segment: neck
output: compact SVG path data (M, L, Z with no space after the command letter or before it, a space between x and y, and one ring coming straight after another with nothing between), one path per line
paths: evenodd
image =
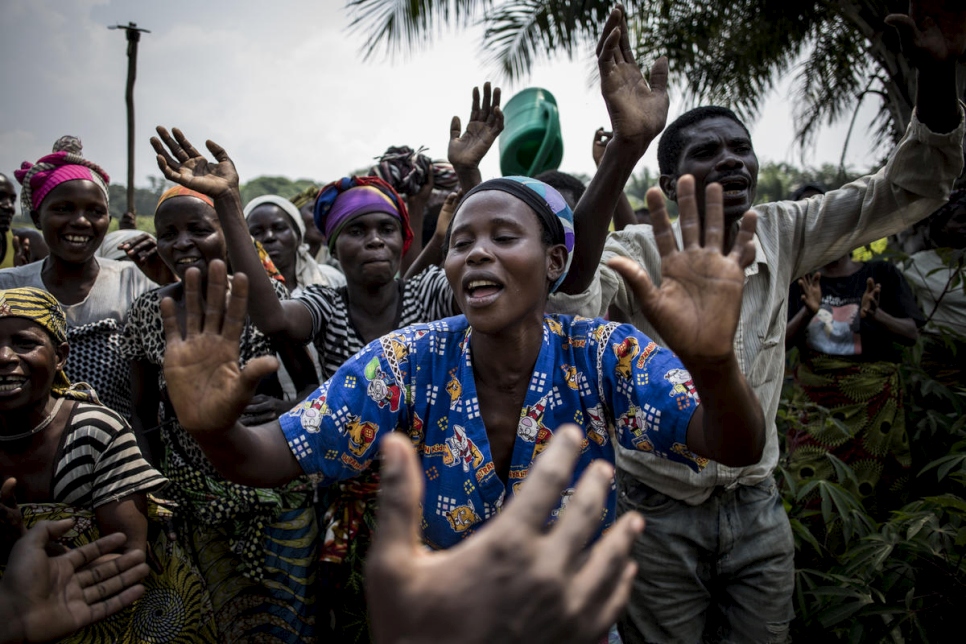
M59 286L80 283L93 282L99 273L99 265L93 256L82 263L74 263L66 261L54 255L49 255L44 261L42 272L43 281L47 284L53 286Z
M361 285L349 282L347 288L352 307L365 314L374 316L384 314L390 310L395 312L398 296L397 280L393 279L383 284L371 285Z
M473 357L474 375L479 384L485 385L493 389L510 392L527 387L543 343L543 316L541 312L539 319L529 320L513 329L501 331L497 334L482 333L474 329L470 337L470 344Z
M0 415L0 436L9 436L23 433L35 427L46 419L50 413L56 401L49 394L37 402L17 409L4 412ZM32 443L37 436L32 436L7 444ZM39 432L39 436L45 432Z
M297 274L294 264L284 267L276 265L279 271L282 275L285 281L284 283L287 289L291 291L298 287Z

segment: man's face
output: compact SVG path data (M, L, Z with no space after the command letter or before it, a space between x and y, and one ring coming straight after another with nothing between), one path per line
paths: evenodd
M715 182L722 184L724 203L724 214L726 223L735 222L751 207L755 199L759 166L750 138L743 127L728 117L712 117L686 127L681 132L684 143L679 160L676 176L668 184L667 192L670 199L676 200L677 177L687 174L693 175L700 214L703 219L705 190L707 184Z
M17 195L12 182L5 175L0 175L0 232L5 233L10 227L12 219L15 213L15 203Z

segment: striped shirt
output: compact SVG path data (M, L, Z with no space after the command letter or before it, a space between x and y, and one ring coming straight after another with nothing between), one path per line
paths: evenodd
M300 302L308 308L313 320L313 342L318 352L322 381L329 379L350 358L365 347L366 343L350 320L347 287L335 289L316 285L306 287L299 296L293 299ZM442 269L432 265L409 280L397 280L400 290L396 318L392 330L453 316L460 312L455 304L451 288Z
M928 216L948 199L950 188L963 169L963 110L958 128L947 134L932 133L913 115L909 128L882 170L828 193L802 201L761 204L752 209L758 214L755 261L746 269L741 311L734 347L740 367L762 404L766 423L766 443L761 462L745 468L731 468L713 462L700 473L672 462L618 447L617 466L667 496L695 505L707 500L717 486L753 485L771 476L779 456L776 420L784 371L784 343L789 285L793 280L840 257L855 248L893 234ZM648 321L622 277L604 263L612 257L625 256L640 262L656 285L661 284L661 261L650 225L635 225L609 235L595 279L586 292L576 295L554 294L549 307L552 311L591 317L606 314L610 305L616 306L624 317L657 343L667 346ZM674 233L681 246L680 227L675 223Z
M133 432L127 423L113 410L99 405L76 402L61 440L52 483L52 495L55 502L92 510L104 504L120 500L134 493L145 493L162 488L168 481L143 458Z

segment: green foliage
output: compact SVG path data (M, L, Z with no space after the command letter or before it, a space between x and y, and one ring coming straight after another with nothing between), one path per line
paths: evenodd
M148 177L150 188L143 188L135 187L134 194L134 212L140 216L147 216L153 220L153 215L158 200L163 192L173 185L162 177ZM119 184L112 184L108 187L109 193L109 208L112 219L116 222L122 217L127 208L127 199L126 186ZM153 231L153 221L150 230Z
M934 347L963 346L943 337L923 340L907 352L902 369L908 429L913 456L910 481L906 490L908 501L878 521L866 511L855 487L855 475L848 465L830 456L835 474L831 479L798 485L781 469L785 506L788 510L796 545L796 617L792 631L795 641L823 640L857 642L943 642L957 629L966 591L966 390L960 376L940 383L923 363L923 352ZM780 438L799 424L803 411L834 423L825 410L806 401L801 391L790 384L785 388L777 420ZM819 494L819 511L809 500Z
M805 184L816 183L823 185L828 189L835 189L865 174L852 171L847 168L843 170L831 164L825 164L818 168L798 168L786 163L766 162L760 165L758 180L756 203L769 203L788 199L793 191Z
M259 176L240 186L240 190L243 204L247 203L257 197L265 195L276 195L286 198L292 197L316 183L308 179L292 180L286 177L276 176Z

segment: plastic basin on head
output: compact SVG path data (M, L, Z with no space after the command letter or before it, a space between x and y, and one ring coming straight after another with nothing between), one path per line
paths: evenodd
M533 87L522 90L511 98L503 108L505 125L500 137L500 164L502 175L522 175L532 177L544 171L557 169L562 161L563 147L557 104L552 94L545 89Z

